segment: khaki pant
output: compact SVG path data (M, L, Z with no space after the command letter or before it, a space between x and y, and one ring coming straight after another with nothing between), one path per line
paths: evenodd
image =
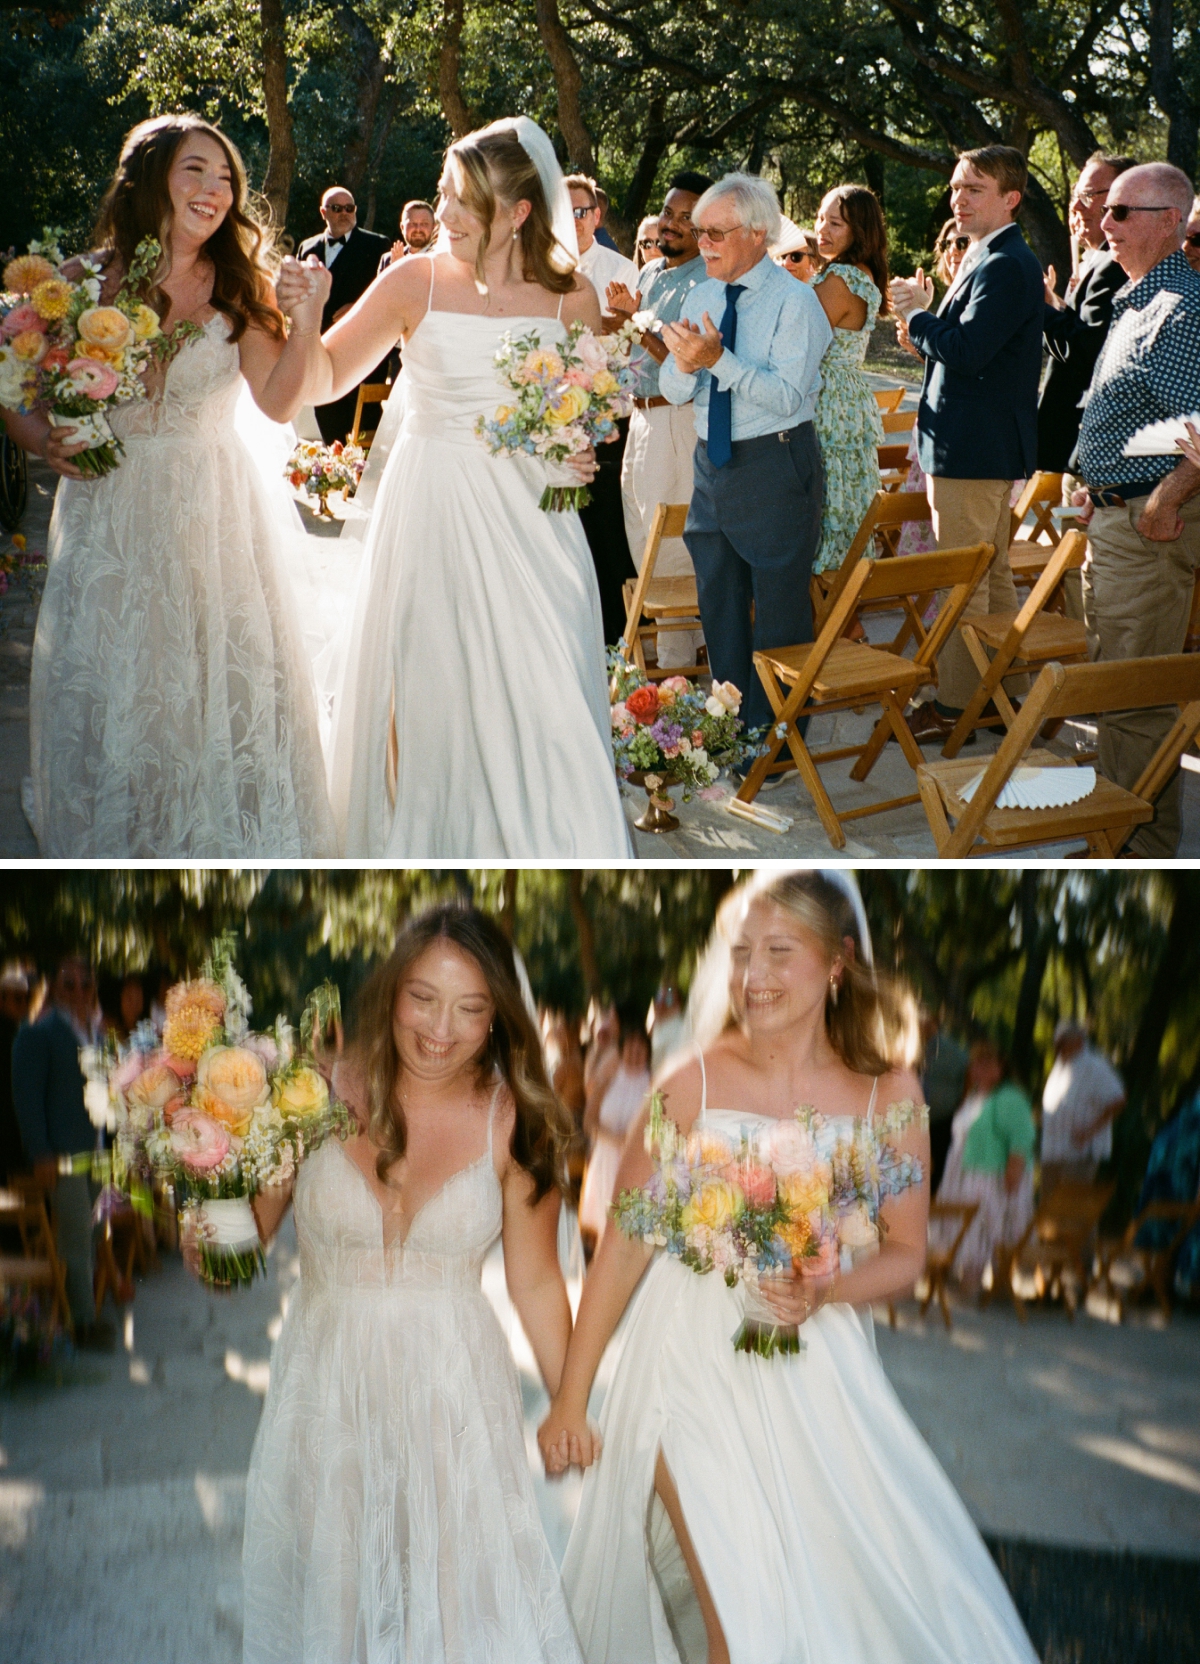
M1135 528L1147 499L1141 496L1123 508L1095 509L1088 528L1089 546L1083 577L1085 621L1091 658L1103 662L1180 653L1183 647L1190 614L1195 575L1200 562L1200 496L1183 505L1180 514L1185 526L1182 535L1171 543L1148 541ZM1106 715L1099 720L1099 767L1103 776L1131 790L1174 722L1176 713L1171 706ZM1154 819L1136 831L1127 847L1134 854L1161 859L1175 857L1181 835L1178 773L1159 798Z
M928 485L938 550L967 547L985 542L995 544L996 552L992 567L967 606L964 618L1018 609L1018 602L1008 556L1012 480L965 480L931 476ZM957 627L938 659L938 705L949 712L961 713L979 685L980 676ZM1028 677L1006 680L1007 691L1019 693L1028 689Z
M696 439L693 407L689 404L682 407L667 405L632 411L621 476L622 500L626 532L634 564L639 573L655 510L659 503L690 503L693 489L693 457ZM657 658L660 668L682 667L694 663L704 635L698 631L666 631L658 637ZM655 568L656 577L693 576L693 563L681 536L662 541Z
M1041 1198L1044 1202L1051 1197L1055 1189L1062 1183L1089 1185L1095 1184L1099 1163L1093 1159L1082 1159L1073 1161L1044 1162L1041 1169Z
M1066 616L1080 623L1084 620L1082 588L1082 568L1075 568L1064 574L1063 585L1065 612ZM1084 487L1084 482L1078 477L1069 473L1063 473L1062 507L1071 507L1071 497L1074 491Z

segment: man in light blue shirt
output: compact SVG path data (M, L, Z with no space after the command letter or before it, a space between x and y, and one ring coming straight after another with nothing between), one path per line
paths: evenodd
M674 404L693 402L697 437L693 495L684 537L696 569L702 623L714 679L733 681L745 696L741 714L750 727L770 722L771 710L753 666L753 652L812 640L809 579L820 535L824 474L812 419L821 382L819 364L832 339L831 328L812 289L793 279L770 259L768 248L779 236L780 212L773 186L754 175L727 174L698 200L692 217L708 276L689 293L679 323L664 325L662 337L671 355L660 368L660 390Z

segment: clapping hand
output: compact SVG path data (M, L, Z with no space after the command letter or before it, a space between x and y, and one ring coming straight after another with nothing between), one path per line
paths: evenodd
M331 273L315 255L311 255L304 263L288 256L283 262L276 283L276 298L280 309L291 318L293 329L305 333L313 333L320 328L321 315L331 287Z
M724 346L719 332L714 325L709 314L705 312L702 319L703 329L685 320L663 324L662 338L669 351L673 354L680 372L684 374L694 374L702 368L712 368L721 356Z
M623 282L613 281L608 284L606 290L607 309L610 314L620 314L631 316L637 311L637 299Z
M1044 277L1044 296L1046 303L1057 310L1065 310L1065 302L1056 290L1057 275L1054 265L1050 264L1047 268Z
M1178 440L1177 445L1182 457L1195 466L1200 468L1200 433L1190 421L1184 423L1188 438Z
M910 279L897 277L892 279L888 289L892 306L902 319L907 319L914 311L930 309L934 298L934 287L932 279L927 277L922 268L918 267L915 276Z

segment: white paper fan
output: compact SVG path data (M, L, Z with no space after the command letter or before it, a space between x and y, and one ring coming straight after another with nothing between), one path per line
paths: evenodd
M1091 766L1059 767L1022 766L1016 769L997 798L996 808L1005 809L1041 809L1060 808L1081 800L1092 792L1096 783L1096 772ZM959 796L965 802L970 802L983 779L982 771L960 789Z

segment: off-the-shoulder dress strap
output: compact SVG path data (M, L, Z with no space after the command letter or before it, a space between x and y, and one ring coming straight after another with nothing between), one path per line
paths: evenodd
M702 1095L700 1114L701 1121L705 1119L707 1102L707 1083L705 1062L702 1049L698 1043L695 1048L701 1075Z
M873 1117L878 1091L879 1077L875 1077L872 1084L872 1088L869 1101L867 1118L869 1126L873 1126Z

